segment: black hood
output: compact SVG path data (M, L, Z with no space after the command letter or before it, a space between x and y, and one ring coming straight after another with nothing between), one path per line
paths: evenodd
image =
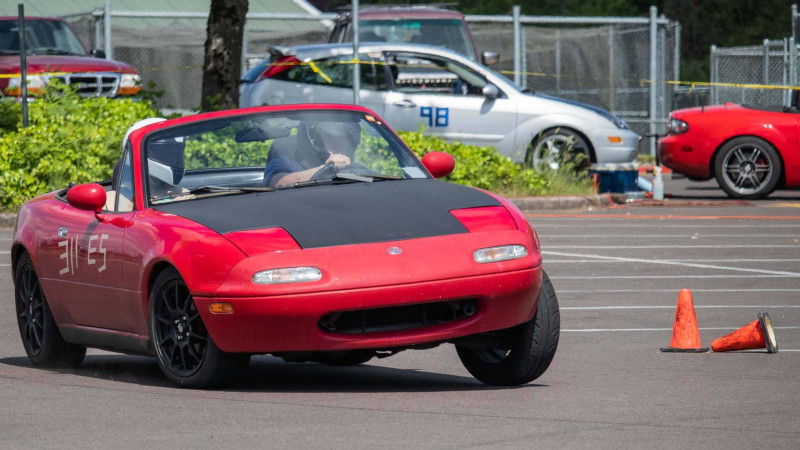
M220 233L276 227L284 228L302 248L310 248L411 239L468 232L466 228L448 212L455 209L490 206L501 206L499 202L483 192L464 186L426 179L420 180L386 181L295 188L270 192L223 196L157 205L154 209L188 218Z

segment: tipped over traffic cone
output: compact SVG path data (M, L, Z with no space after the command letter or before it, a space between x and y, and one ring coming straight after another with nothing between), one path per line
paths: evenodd
M762 312L758 314L758 319L721 338L715 340L710 344L714 352L721 352L752 349L766 348L768 353L778 353L778 348L773 328L772 327L770 318L766 312Z
M701 348L701 344L698 327L694 310L692 295L690 289L680 289L675 317L672 336L669 348L661 348L661 352L679 352L702 353L708 352L709 348Z

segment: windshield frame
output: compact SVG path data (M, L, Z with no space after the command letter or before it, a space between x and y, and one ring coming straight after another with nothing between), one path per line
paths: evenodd
M177 135L186 136L203 134L227 127L234 123L251 121L266 120L271 116L277 118L295 115L324 113L345 114L364 117L371 116L376 120L365 120L372 123L373 128L388 144L399 164L409 163L419 170L420 177L405 177L396 181L415 179L432 179L432 177L420 160L395 131L388 126L384 120L371 111L357 107L344 109L326 106L332 105L313 105L321 107L305 108L290 108L260 107L269 109L242 114L228 114L210 113L214 116L196 120L183 121L172 126L163 126L164 122L158 124L156 129L146 134L142 139L139 146L139 154L140 176L138 180L142 189L142 202L145 209L165 204L151 201L148 162L148 144L154 140ZM204 168L186 169L187 173L191 171L229 171L253 169L257 168L263 171L264 165L259 166L240 166L217 168ZM235 187L230 187L231 191L222 194L251 194L253 191L237 191ZM204 132L179 134L181 128L189 130L205 128ZM262 192L284 191L295 189L295 186L276 189L266 189ZM207 197L203 196L178 201L190 201ZM215 128L214 122L227 125ZM394 179L391 177L377 177L374 179ZM308 187L305 183L296 187Z

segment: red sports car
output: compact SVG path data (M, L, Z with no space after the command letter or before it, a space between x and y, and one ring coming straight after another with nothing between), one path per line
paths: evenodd
M351 366L411 348L422 349L453 342L467 370L483 383L516 386L544 374L556 351L559 335L559 311L555 292L543 270L538 238L519 210L501 196L433 179L450 174L455 163L448 154L431 152L420 161L378 115L365 108L341 105L297 105L216 112L163 121L151 119L131 128L112 180L74 186L30 200L20 209L12 250L12 267L19 328L26 353L36 367L80 365L87 347L155 356L166 377L184 387L220 386L248 364L250 355L268 353L290 360Z
M658 141L658 155L662 164L693 179L706 180L715 177L720 186L730 197L749 199L763 198L779 187L800 187L800 144L798 124L799 115L797 107L760 108L729 103L724 105L676 110L671 113L668 125L668 135ZM795 95L795 106L799 98Z

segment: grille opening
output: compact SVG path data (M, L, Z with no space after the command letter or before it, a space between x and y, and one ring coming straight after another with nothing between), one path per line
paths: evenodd
M474 315L477 311L477 303L473 298L468 300L428 303L353 311L327 314L319 320L318 325L324 331L336 333L356 334L404 330L431 326L454 321Z
M54 79L58 79L62 82L77 87L77 91L80 95L87 96L113 96L116 92L120 77L118 75L96 74L89 73L87 74L73 74L51 77Z

